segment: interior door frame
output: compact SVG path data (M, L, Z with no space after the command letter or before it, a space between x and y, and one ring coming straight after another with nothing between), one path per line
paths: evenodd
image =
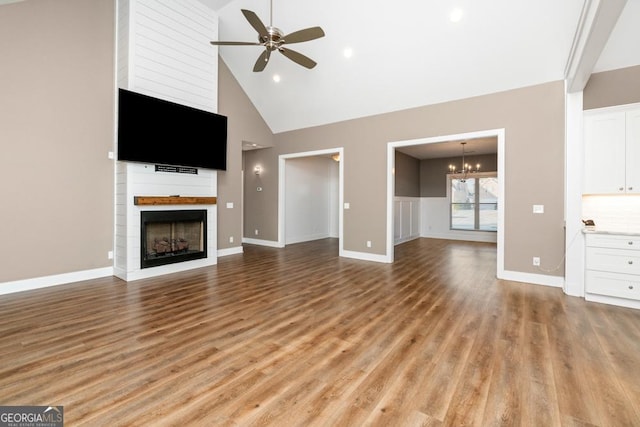
M278 168L279 172L278 185L278 247L285 247L285 234L286 220L285 216L286 206L286 161L290 159L323 156L338 154L340 159L339 161L338 194L338 228L339 250L339 256L343 256L344 251L343 242L343 218L344 212L343 208L344 198L344 151L343 147L286 154L279 155L278 160L279 164Z
M505 128L439 136L400 141L389 142L387 146L387 241L386 255L387 262L392 263L394 259L394 209L395 181L395 152L396 148L459 140L492 137L497 137L497 162L498 184L498 219L497 242L497 270L496 274L498 278L504 278L505 273L504 266L504 241L505 217L504 213L505 199Z

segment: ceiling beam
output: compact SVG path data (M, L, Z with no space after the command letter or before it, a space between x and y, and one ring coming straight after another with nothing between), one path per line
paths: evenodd
M580 92L584 89L595 66L628 0L585 0L565 71L565 77L569 93Z

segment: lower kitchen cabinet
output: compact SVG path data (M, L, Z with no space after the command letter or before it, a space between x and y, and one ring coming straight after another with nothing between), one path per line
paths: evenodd
M640 308L640 235L605 233L595 233L586 234L586 250L585 299L589 301L600 302L634 308Z

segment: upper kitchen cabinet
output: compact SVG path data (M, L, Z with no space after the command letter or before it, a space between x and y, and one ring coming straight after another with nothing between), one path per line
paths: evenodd
M587 111L584 114L585 166L584 194L640 194L640 104Z

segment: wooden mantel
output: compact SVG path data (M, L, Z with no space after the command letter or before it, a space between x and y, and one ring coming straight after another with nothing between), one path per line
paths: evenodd
M134 196L134 205L194 205L217 204L217 197L195 196Z

